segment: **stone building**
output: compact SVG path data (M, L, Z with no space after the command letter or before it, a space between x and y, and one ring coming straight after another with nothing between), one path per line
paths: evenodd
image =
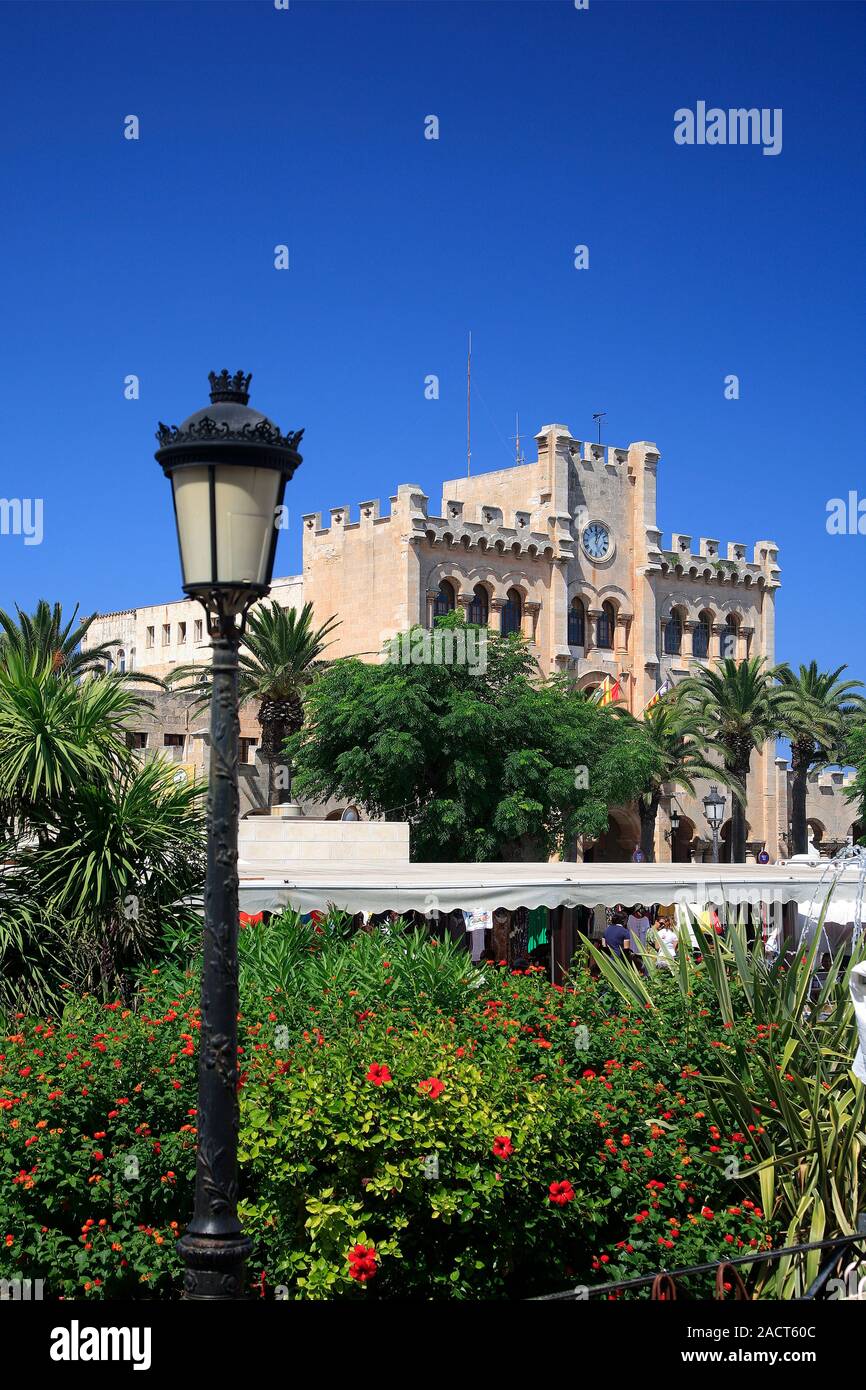
M727 542L675 532L666 546L656 520L656 484L660 455L655 443L642 442L619 448L577 441L566 426L553 423L538 432L536 460L444 483L438 513L418 486L400 484L386 513L377 499L332 508L325 526L320 513L303 517L303 574L273 581L272 597L288 607L311 601L317 624L335 614L341 621L328 655L380 660L387 639L414 624L432 626L435 616L459 607L470 620L504 632L523 631L543 675L566 671L581 688L616 683L626 707L639 715L663 682L680 680L695 663L758 656L774 662L776 597L780 584L777 546L769 540ZM99 616L89 635L92 641L118 641L117 665L163 676L180 662L207 662L209 654L199 605L184 600ZM787 853L790 777L770 744L752 760L747 809L749 857L765 847L774 859ZM707 788L698 786L696 799L678 791L663 801L658 820L656 855L661 860L709 857L709 833L700 802ZM810 783L809 817L824 829L816 844L848 838L854 816L842 796L842 774L823 774ZM627 859L640 835L636 808L613 808L609 832L595 845L579 846L577 852L600 859ZM253 709L242 712L243 755L254 765L258 728ZM189 737L183 759L203 764L204 740ZM679 813L679 830L671 832L671 809ZM730 821L722 830L723 855Z

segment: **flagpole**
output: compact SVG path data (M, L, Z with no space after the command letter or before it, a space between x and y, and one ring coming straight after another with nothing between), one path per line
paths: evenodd
M468 347L467 370L467 478L471 473L471 342L472 336L469 330Z

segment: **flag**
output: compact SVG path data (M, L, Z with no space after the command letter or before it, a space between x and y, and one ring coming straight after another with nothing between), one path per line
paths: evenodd
M598 704L603 706L621 699L621 689L619 681L612 682L610 677L606 677L601 689L601 694Z
M671 688L671 683L670 679L666 679L653 695L645 707L643 713L645 714L668 693Z

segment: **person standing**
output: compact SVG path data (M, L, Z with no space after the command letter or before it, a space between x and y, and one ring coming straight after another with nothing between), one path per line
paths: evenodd
M637 955L645 954L647 947L647 938L650 928L650 922L649 917L642 904L636 904L628 916L627 927L632 943L632 948Z
M672 970L674 966L678 942L677 934L673 929L670 919L662 917L657 923L654 933L655 942L657 947L655 964L657 968Z
M628 930L621 920L614 919L606 928L603 935L604 944L611 954L624 958L631 956L631 938Z

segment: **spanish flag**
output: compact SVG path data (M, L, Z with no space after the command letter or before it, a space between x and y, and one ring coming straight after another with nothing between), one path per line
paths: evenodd
M610 676L606 677L601 689L601 694L598 704L604 706L622 699L622 694L619 680L612 682Z

